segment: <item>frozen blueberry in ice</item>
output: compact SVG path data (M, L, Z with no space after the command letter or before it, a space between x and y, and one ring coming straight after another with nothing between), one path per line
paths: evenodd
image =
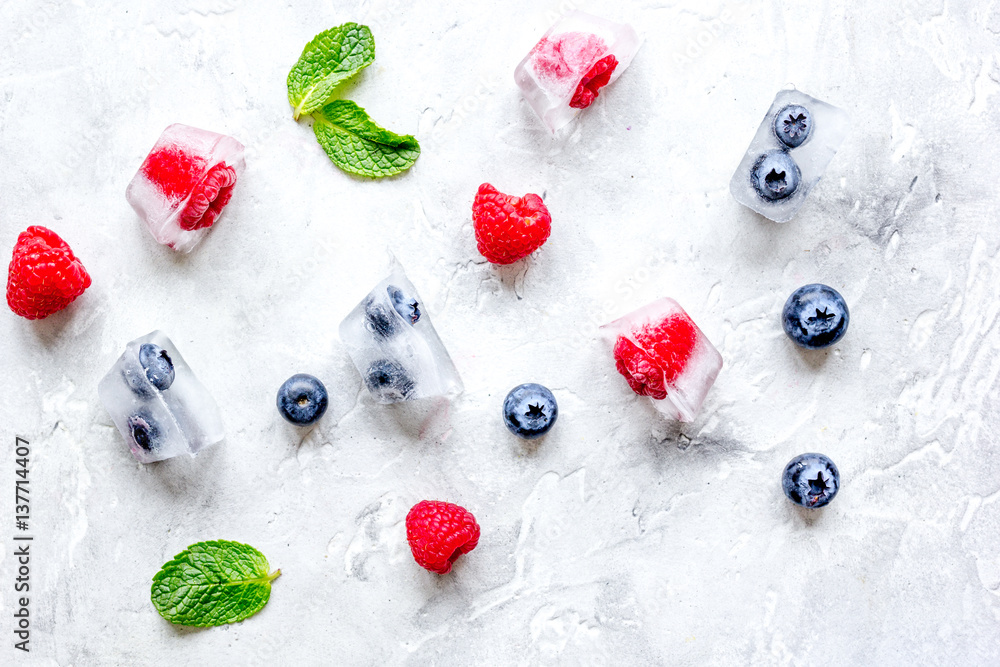
M159 430L154 420L148 413L142 412L138 412L127 419L127 428L131 438L134 443L143 450L150 452L159 447Z
M376 400L383 404L406 400L416 400L456 395L462 391L461 379L431 320L432 316L418 292L394 257L390 262L389 275L375 285L369 293L352 309L339 326L339 334L365 386L370 389Z
M161 391L167 390L173 382L175 377L174 367L169 355L162 347L151 343L145 343L140 346L138 355L140 364L144 370L146 376L151 384Z
M532 439L544 436L552 427L558 418L558 407L555 397L549 389L541 385L527 382L516 387L509 392L503 404L502 412L505 425L514 435L526 439Z
M809 110L800 105L789 105L783 109L775 116L774 127L775 134L782 143L790 148L795 148L801 145L807 140L811 133L813 125L813 120Z
M801 347L809 349L820 349L837 343L846 333L850 318L848 308L842 296L833 288L820 284L810 284L799 288L790 295L783 308L782 323L784 330L791 340Z
M844 111L794 89L778 91L764 116L730 181L730 191L738 202L774 222L784 223L793 219L805 203L810 192L817 184L848 133L850 120Z
M325 412L328 406L328 393L323 383L314 376L307 374L295 374L285 381L279 389L276 401L279 412L287 421L300 426L309 425L319 420Z
M420 315L419 305L416 299L407 297L403 291L394 285L389 285L386 289L395 310L403 319L412 325L417 323L420 319Z
M839 490L840 476L837 466L825 455L814 453L806 453L795 457L786 465L782 477L782 485L785 495L793 502L803 507L812 509L822 507L831 502Z
M383 303L370 299L365 302L365 314L366 326L370 332L381 338L388 338L395 335L399 331L400 323L396 311Z
M98 394L102 403L136 459L142 463L150 463L184 454L195 455L203 449L222 440L225 434L220 412L212 396L200 382L170 339L158 330L127 343L124 351L98 385Z
M755 164L751 175L753 186L759 196L769 200L778 200L786 198L795 192L799 184L801 173L798 166L786 151L774 150L760 156Z
M405 368L397 362L389 359L382 359L371 364L365 376L365 383L370 392L378 398L387 402L394 402L407 400L415 388L414 382Z

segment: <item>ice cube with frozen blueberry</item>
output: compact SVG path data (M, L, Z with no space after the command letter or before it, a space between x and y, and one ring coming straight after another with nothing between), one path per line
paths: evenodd
M579 11L571 11L554 24L515 68L515 81L528 103L552 133L569 123L581 110L590 106L603 87L615 81L630 64L641 44L641 38L630 25L617 23Z
M245 169L244 146L232 137L180 124L172 124L162 133L127 188L126 197L157 242L183 253L188 253L203 239L231 199L236 182Z
M98 393L102 403L138 461L148 463L186 454L194 455L202 449L224 439L224 430L218 405L194 374L170 339L158 330L128 343L124 352L98 385Z
M739 203L776 222L786 222L792 219L803 205L809 192L820 179L848 133L850 119L843 110L794 89L786 89L777 94L731 180L730 191Z
M416 290L397 261L393 259L388 277L377 284L340 324L339 334L368 391L380 404L459 394L463 387L458 372L431 322L425 306Z
M636 394L649 397L658 411L682 422L692 421L699 411L722 366L722 356L704 334L674 299L662 298L601 327L601 334L612 346L616 368Z

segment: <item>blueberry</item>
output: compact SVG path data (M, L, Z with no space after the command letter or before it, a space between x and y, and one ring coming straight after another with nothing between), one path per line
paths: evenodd
M799 167L786 151L775 150L762 154L753 166L751 177L752 183L758 195L765 199L773 201L783 199L793 194L798 188L801 178L801 173Z
M850 318L848 308L842 296L831 287L820 284L809 284L798 289L790 295L784 306L782 314L782 324L785 332L797 345L809 349L820 349L834 344L842 338L847 330Z
M328 406L328 393L322 382L312 375L304 374L295 374L283 383L278 392L276 401L279 412L286 420L294 424L302 426L312 424L322 417Z
M786 465L782 477L782 485L785 495L794 503L807 508L818 508L826 505L833 500L840 487L840 475L837 467L825 454L807 453L795 457Z
M558 418L558 407L555 397L549 389L541 385L527 382L516 387L509 392L503 404L503 419L507 427L514 435L526 439L532 439L544 436L552 427Z
M127 427L132 441L139 447L148 452L158 449L160 445L160 431L155 421L149 413L143 411L130 416L127 422Z
M407 400L416 387L414 381L404 367L397 362L383 358L371 364L365 376L365 383L370 392L384 402L395 402Z
M167 390L175 380L175 369L169 354L160 346L150 343L145 343L140 346L138 354L139 361L150 383L161 391Z
M382 338L390 338L398 333L402 324L395 310L384 304L369 298L365 303L365 315L367 328L375 335Z
M421 315L418 302L415 299L407 297L402 290L392 285L387 287L387 292L395 310L406 321L412 325L418 322Z
M799 105L789 105L776 114L774 124L774 131L778 139L785 145L791 148L795 148L803 144L809 137L813 128L813 119L808 109Z

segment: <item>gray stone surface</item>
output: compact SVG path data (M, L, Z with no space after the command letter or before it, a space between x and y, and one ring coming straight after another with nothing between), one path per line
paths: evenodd
M64 236L85 263L95 283L70 310L37 323L0 313L1 526L0 662L50 665L229 664L779 664L984 665L1000 663L1000 460L996 457L1000 362L1000 140L1000 7L995 0L887 2L579 2L579 8L637 24L647 40L629 69L560 139L552 139L516 91L512 69L556 16L558 2L279 2L224 0L118 4L6 0L0 8L0 248L6 254L27 225L45 224ZM345 92L388 128L419 136L423 153L410 173L378 183L352 178L334 168L286 102L285 75L314 33L352 19L373 27L377 61ZM339 322L382 275L388 246L406 267L465 381L466 391L453 405L385 406L371 402L335 333ZM97 383L129 340L158 328L170 335L221 406L228 439L197 457L144 466L136 463L97 399ZM155 244L124 199L125 187L161 130L174 121L231 134L247 145L247 170L221 223L194 253L180 257ZM853 130L795 221L777 226L734 202L728 180L776 91L788 84L847 109ZM666 422L618 376L596 327L662 295L677 299L720 350L726 363L698 421L682 427ZM218 537L252 543L283 571L264 612L238 625L205 630L173 628L149 604L151 576L187 544ZM553 236L539 253L508 268L493 268L475 252L469 205L483 180L511 193L542 192L553 216ZM403 519L410 505L424 498L456 501L474 512L483 529L480 545L443 578L422 571L407 552ZM32 442L32 653L23 657L12 645L14 434ZM789 292L808 282L826 282L844 294L853 313L850 332L829 352L802 353L782 333L778 314ZM827 509L808 516L784 500L778 479L786 461L805 450L829 454L843 472L843 490ZM560 401L560 421L546 440L526 446L506 432L498 413L507 390L527 380L547 384ZM315 430L298 431L280 419L273 402L279 385L296 371L317 374L331 390L331 408Z

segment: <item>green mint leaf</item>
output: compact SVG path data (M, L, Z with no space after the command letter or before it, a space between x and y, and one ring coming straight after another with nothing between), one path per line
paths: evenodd
M369 27L353 23L346 23L316 35L305 47L299 59L287 77L288 96L296 121L302 114L309 114L320 108L331 96L334 89L372 63L375 56L374 39Z
M398 174L410 168L419 156L420 152L419 142L411 135L399 135L381 127L371 120L365 110L353 102L345 100L338 100L326 105L315 115L313 128L318 141L329 157L337 167L351 174L379 178Z
M194 543L165 564L153 578L151 600L160 615L172 623L191 626L209 627L242 621L260 611L269 599L272 581L280 575L280 570L270 574L268 561L262 553L247 544L220 540Z

